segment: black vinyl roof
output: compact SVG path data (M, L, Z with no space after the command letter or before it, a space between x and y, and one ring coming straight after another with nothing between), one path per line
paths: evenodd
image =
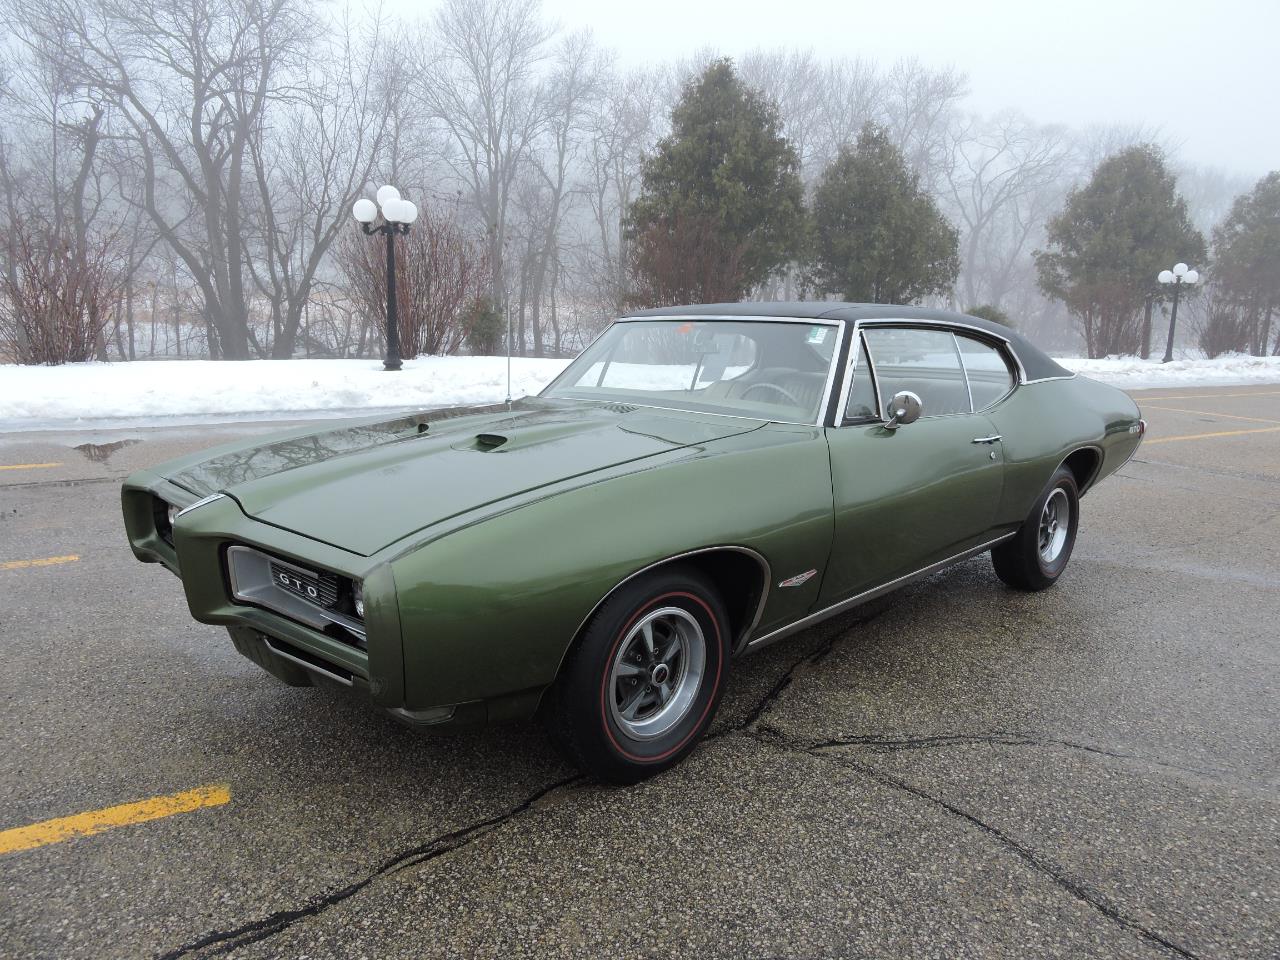
M850 322L872 320L896 320L959 324L987 332L1007 341L1016 354L1029 380L1072 376L1071 372L1059 364L1015 330L993 321L956 312L918 307L880 304L809 301L780 302L744 302L672 306L627 312L626 317L684 317L695 316L745 318L792 318Z

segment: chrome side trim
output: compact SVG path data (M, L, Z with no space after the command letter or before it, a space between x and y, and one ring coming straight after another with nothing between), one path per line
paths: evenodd
M764 576L761 594L753 618L735 641L733 648L735 655L745 648L747 640L760 622L770 591L772 573L770 565L764 556L752 548L734 545L719 545L695 549L670 556L649 564L625 577L611 588L591 609L576 627L570 640L577 637L603 604L621 587L632 580L656 568L683 558L705 553L727 551L747 554L760 565Z
M1079 375L1073 372L1069 375L1063 376L1046 377L1021 381L1025 384L1032 384L1056 381L1062 381L1076 379Z
M752 652L862 604L954 564L979 554L1017 534L1016 530L989 541L855 595L748 642L745 649Z
M298 665L309 671L330 679L349 687L353 686L353 679L323 668L316 664L292 655L276 647L269 635L262 635L265 644L274 655Z
M974 405L970 381L966 365L959 347L958 339L954 331L951 333L953 346L964 380L971 413L976 412Z
M222 493L216 493L198 500L179 510L174 519L179 518L209 503L225 498L227 496Z

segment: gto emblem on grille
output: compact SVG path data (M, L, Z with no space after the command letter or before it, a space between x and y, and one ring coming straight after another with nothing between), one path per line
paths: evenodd
M817 574L817 569L812 569L777 583L779 588L796 587L801 586Z
M276 575L281 584L297 592L303 592L313 600L319 600L319 592L315 587L295 577L292 577L285 572L280 572Z

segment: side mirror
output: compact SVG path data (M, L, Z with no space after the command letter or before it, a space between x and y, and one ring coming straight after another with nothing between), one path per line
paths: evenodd
M890 419L884 423L885 429L895 430L900 426L915 422L921 415L923 408L922 401L918 395L910 391L901 391L893 396L890 402Z

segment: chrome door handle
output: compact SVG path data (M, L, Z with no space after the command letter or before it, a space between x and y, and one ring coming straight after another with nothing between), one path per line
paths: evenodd
M1002 435L993 435L991 436L978 438L974 438L971 442L975 444L992 444L1002 440Z

